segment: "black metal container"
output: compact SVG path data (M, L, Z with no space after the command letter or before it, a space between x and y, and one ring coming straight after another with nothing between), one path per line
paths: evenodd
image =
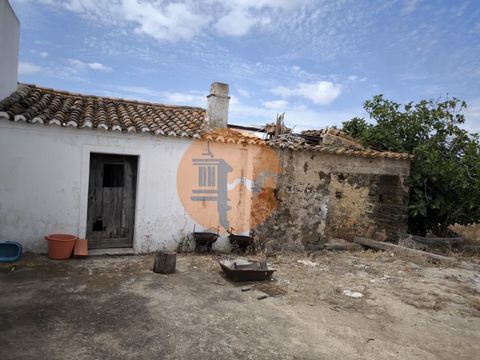
M249 236L239 235L230 234L228 237L230 242L235 249L238 249L244 251L250 246L253 246L254 242L253 238Z
M202 250L206 250L207 252L211 252L213 243L218 239L219 235L215 233L209 232L193 232L193 237L195 241L196 245L195 250L201 252Z

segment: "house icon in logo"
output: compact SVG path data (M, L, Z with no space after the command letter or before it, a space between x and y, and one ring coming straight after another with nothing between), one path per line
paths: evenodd
M202 154L203 158L198 158L192 159L192 165L198 168L198 188L192 190L192 196L189 198L193 201L212 201L217 203L218 215L219 219L218 220L220 225L227 229L230 227L227 215L227 213L231 208L228 204L228 173L233 171L231 166L224 159L218 158L210 151L210 144L208 141L207 146L207 152Z

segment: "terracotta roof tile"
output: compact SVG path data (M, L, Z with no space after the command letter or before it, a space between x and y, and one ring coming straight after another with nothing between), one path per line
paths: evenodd
M167 105L77 94L29 85L19 84L16 92L0 102L0 118L4 118L14 121L21 121L34 124L55 125L65 127L102 129L110 131L131 132L149 132L156 135L162 135L201 138L205 115L205 110L201 108Z
M378 151L362 147L353 139L348 137L346 134L343 139L343 134L338 134L339 130L335 130L335 134L331 133L326 133L319 130L317 134L313 135L313 132L299 134L286 134L275 137L267 141L267 145L284 149L313 151L330 154L370 158L387 158L399 160L405 160L412 159L413 155L406 153L399 153L384 151ZM301 135L312 136L318 136L319 133L323 138L326 134L326 141L322 141L318 144L311 144L304 138ZM336 137L342 137L341 141Z
M331 154L375 158L410 159L410 154L376 151L362 147L353 139L336 129L306 131L299 135L291 134L281 135L267 141L230 129L217 129L206 132L203 129L205 118L205 110L201 108L158 104L120 99L77 94L29 85L20 84L15 93L0 102L0 118L42 125L55 125L63 127L101 129L109 131L128 132L149 132L156 135L186 137L237 144L267 145L284 149L316 151ZM319 141L313 145L305 139L317 137Z
M203 134L202 138L209 141L216 141L225 143L229 143L247 145L258 145L263 146L267 145L265 140L255 136L247 135L239 131L227 128L225 129L217 129L211 130L204 134Z

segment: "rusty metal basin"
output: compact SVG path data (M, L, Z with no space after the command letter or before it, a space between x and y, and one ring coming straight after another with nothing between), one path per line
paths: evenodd
M232 280L237 282L246 281L263 281L271 279L272 275L276 270L268 267L266 262L262 262L251 260L238 259L236 260L218 260L220 266L227 277Z

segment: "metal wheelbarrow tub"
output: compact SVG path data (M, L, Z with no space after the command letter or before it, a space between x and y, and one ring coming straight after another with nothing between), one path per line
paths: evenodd
M212 250L212 244L218 239L219 235L215 233L209 232L193 232L193 237L195 241L196 245L196 251L200 251L200 247L205 247L207 252L211 252Z
M193 232L193 237L197 244L202 245L206 245L206 244L215 242L218 239L219 235L215 233L209 232Z
M242 250L246 250L246 248L254 244L254 240L253 238L249 236L239 235L230 234L228 237L230 242L234 248L238 248Z
M0 263L13 263L19 260L22 254L22 247L20 243L7 241L5 242L0 242ZM16 266L14 264L10 266L10 270L15 270Z
M263 281L271 279L272 275L277 270L270 268L268 268L265 262L251 261L242 261L222 260L218 260L220 266L227 277L232 280L236 282L253 281Z

